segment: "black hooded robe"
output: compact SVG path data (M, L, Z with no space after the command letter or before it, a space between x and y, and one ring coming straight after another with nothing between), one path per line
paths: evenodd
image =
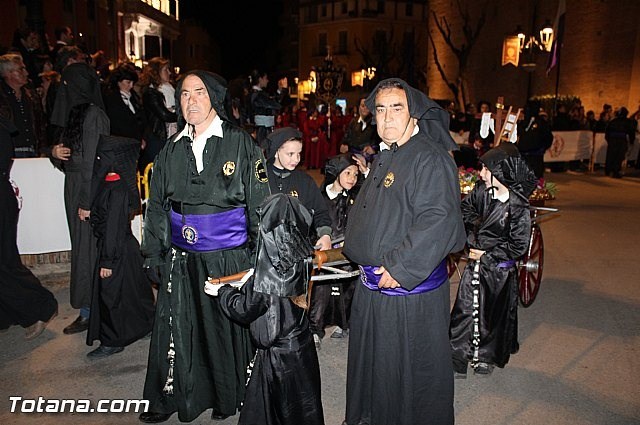
M254 280L252 279L243 286L242 292L230 286L220 287L219 294L222 308L231 318L242 323L250 323L251 337L257 348L257 352L248 385L244 404L245 408L241 411L238 425L270 424L289 425L324 425L323 410L320 396L321 392L320 370L318 358L305 310L293 303L289 298L253 291Z
M0 117L0 232L1 236L0 241L0 331L16 324L26 328L39 321L47 322L57 310L58 304L53 294L47 289L43 287L37 277L22 263L16 242L19 211L18 202L9 178L13 155L13 147L10 134L17 130L12 122Z
M464 245L464 230L460 209L460 192L456 166L448 151L456 147L448 132L447 113L434 102L399 79L395 79L405 87L411 116L418 118L419 131L397 149L384 150L377 156L350 212L343 252L351 260L360 265L384 266L403 288L411 290L430 275L449 253L461 250ZM450 307L449 282L429 292L399 296L389 296L370 290L361 283L357 283L351 309L347 377L346 424L407 425L450 424L454 422L453 400L454 386L448 331ZM372 111L376 89L366 103Z
M71 246L70 301L72 307L77 309L90 306L91 300L91 289L97 256L96 240L89 221L81 221L78 216L78 209L91 210L91 184L95 155L100 136L110 134L110 122L105 112L100 91L100 84L95 70L84 63L75 63L66 67L62 74L62 83L57 94L51 120L52 124L65 128L60 141L72 150L70 158L66 161L53 160L54 164L63 170L65 174L64 193L65 207L70 236ZM70 117L72 110L87 104L83 120L71 122ZM74 147L71 135L80 131L72 126L82 126L81 140Z
M257 351L249 381L244 405L239 418L239 425L324 425L319 362L305 310L293 301L293 297L308 299L308 284L312 267L313 247L309 239L313 214L296 198L280 193L269 196L260 209L260 232L254 276L239 290L228 285L221 287L218 292L222 308L231 319L249 325L252 340L257 347Z
M517 259L525 254L529 241L531 220L527 202L512 194L505 203L493 198L483 182L478 182L474 188L462 201L463 218L469 234L468 247L486 251L480 259L479 272L479 322L480 340L477 361L504 368L511 354L518 350L517 327L518 287L518 270L516 266L498 267L498 264ZM474 353L473 337L474 327L472 311L475 287L472 283L475 261L469 261L465 267L451 314L450 327L450 337L455 371L462 373L466 373L468 363L472 362Z
M115 181L104 181L99 190L92 206L91 221L98 245L97 251L98 260L93 282L90 323L87 335L87 343L91 346L94 340L99 340L102 345L109 347L124 347L147 335L152 330L155 308L151 284L144 273L142 256L139 244L131 230L129 191L126 183L122 179ZM107 278L100 278L98 272L101 267L112 269L112 275Z
M255 243L258 227L257 208L270 193L262 152L246 131L222 120L223 139L214 135L208 139L203 154L204 169L198 173L189 138L176 134L163 148L155 159L149 199L145 219L142 248L146 266L159 267L161 280L159 289L143 397L150 401L149 411L161 413L177 412L180 421L192 421L208 408L225 415L233 415L241 405L245 392L246 368L254 353L247 328L230 321L224 314L218 299L208 296L202 288L209 277L227 276L250 268L253 263L252 247ZM223 212L238 207L245 207L249 242L237 248L203 252L189 252L171 246L170 210L175 207L188 214L192 211ZM224 90L213 74L197 71L193 73L203 80L219 116L224 117L223 107L218 98L224 98ZM171 347L174 354L173 360L167 357ZM181 92L178 86L176 96Z

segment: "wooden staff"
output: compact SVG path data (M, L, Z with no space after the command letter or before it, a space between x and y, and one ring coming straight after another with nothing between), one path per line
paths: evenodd
M345 260L345 258L342 252L342 248L336 248L328 250L320 251L318 250L314 251L313 262L318 268L322 268L322 264ZM209 277L208 282L215 285L236 282L240 281L249 270L245 270L235 274L221 277Z

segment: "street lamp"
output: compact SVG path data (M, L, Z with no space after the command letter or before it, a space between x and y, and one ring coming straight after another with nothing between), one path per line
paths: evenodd
M375 77L376 71L376 67L369 67L365 69L363 68L359 70L352 72L351 77L351 86L358 86L363 87L365 84L365 80L371 80Z

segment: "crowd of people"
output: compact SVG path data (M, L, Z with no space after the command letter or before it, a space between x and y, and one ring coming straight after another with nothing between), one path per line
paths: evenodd
M604 133L607 144L607 152L605 162L605 175L620 179L627 153L640 133L640 104L636 111L632 113L624 106L615 109L609 104L603 104L602 109L597 116L593 110L586 111L579 98L570 105L558 103L555 113L551 117L538 100L531 99L524 107L518 122L518 147L538 177L543 177L544 171L543 157L545 152L553 145L553 131L590 131L594 133ZM477 162L478 158L493 146L494 135L492 130L483 129L482 118L484 113L495 113L490 102L483 100L475 104L471 103L467 104L464 111L459 110L452 101L446 108L450 115L450 131L461 134L468 134L467 146L461 146L461 151L456 156L457 163L461 166L466 166ZM640 151L637 158L631 158L627 166L640 167Z
M57 300L20 261L15 238L19 207L8 177L12 158L47 157L65 174L64 197L71 243L70 305L79 311L76 319L63 329L65 334L87 333L86 344L101 343L86 355L93 360L115 355L140 338L151 338L143 396L151 407L138 418L144 423L161 423L176 413L180 421L192 421L210 408L213 420L222 420L240 411L239 423L324 424L318 351L330 326L335 338L349 338L345 425L384 424L454 424L454 377L465 377L469 366L481 376L503 367L518 349L516 261L527 247L529 230L528 198L543 170L542 158L552 139L551 128L537 102L529 102L518 131L525 142L493 144L493 137L472 111L459 118L398 77L383 80L347 114L336 105L291 102L284 77L270 94L268 73L253 70L240 90L232 93L225 78L205 70L190 70L175 80L168 59L156 56L141 69L128 62L101 69L99 60L73 45L73 32L67 27L56 30L56 44L43 56L29 32L20 32L15 52L0 55L0 194L4 210L0 226L11 237L0 244L2 276L0 330L16 324L25 328L27 340L39 336L57 313ZM470 131L470 148L477 152L482 181L461 201L452 131ZM620 156L634 140L636 130L624 107L603 128L615 159L607 160L607 173L618 175ZM357 278L320 280L310 285L313 252L340 248L347 261L343 271L359 271ZM469 247L469 258L452 311L446 257ZM253 269L241 290L221 283L216 297L205 292L202 283ZM152 171L147 206L142 209L136 174ZM132 235L130 221L141 212L145 218L141 243ZM308 169L321 169L325 181L318 187ZM478 114L492 111L489 102L479 102ZM562 122L560 109L554 125Z

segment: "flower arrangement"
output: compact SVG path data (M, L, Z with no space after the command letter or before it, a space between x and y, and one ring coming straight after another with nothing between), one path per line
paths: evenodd
M479 173L476 169L472 168L468 168L460 167L458 172L459 178L460 189L462 194L467 194L472 190L479 178Z
M541 177L537 183L536 188L530 197L530 200L539 201L551 200L555 199L555 194L556 196L558 190L556 184L552 182L547 181Z

